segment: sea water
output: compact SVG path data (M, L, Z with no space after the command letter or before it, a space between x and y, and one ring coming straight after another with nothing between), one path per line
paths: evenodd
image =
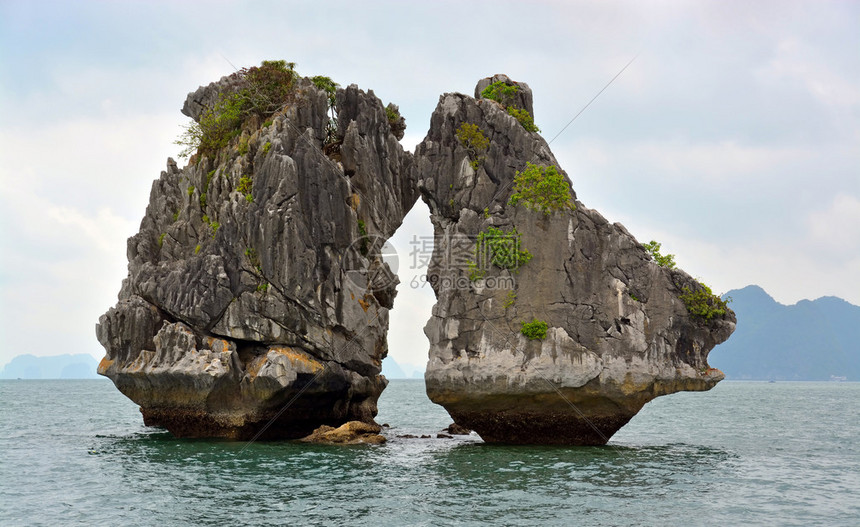
M137 407L118 392L108 380L0 381L0 525L601 525L860 525L860 383L777 383L723 382L709 392L675 394L652 401L604 447L536 447L484 445L476 435L448 439L435 437L451 421L445 410L426 399L423 381L393 380L380 399L378 422L389 424L387 445L328 446L278 442L248 443L212 440L177 440L165 431L144 427ZM403 438L408 434L432 438Z

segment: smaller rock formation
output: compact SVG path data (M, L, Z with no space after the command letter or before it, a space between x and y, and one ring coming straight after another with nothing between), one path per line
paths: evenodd
M323 444L381 444L386 442L386 438L380 434L382 428L378 425L357 421L350 421L336 428L331 426L323 425L315 430L311 434L299 440L303 442Z
M456 423L453 423L442 431L452 435L470 435L472 431L468 428L460 425Z
M681 270L661 266L621 224L612 223L580 202L545 140L536 131L532 116L532 93L528 86L501 75L479 81L473 97L455 93L444 94L431 118L430 131L416 150L413 166L424 201L428 204L435 233L434 253L427 274L438 300L424 331L430 341L430 359L425 375L428 397L445 408L457 424L473 429L487 442L535 444L602 445L652 398L683 390L708 390L724 377L706 363L709 350L733 333L736 317L728 308L714 314L703 304L714 300L709 290Z

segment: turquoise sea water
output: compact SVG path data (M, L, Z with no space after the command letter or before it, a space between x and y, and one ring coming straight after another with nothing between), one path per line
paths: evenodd
M380 400L379 422L391 424L386 445L339 447L276 442L251 444L201 440L178 440L161 430L144 428L136 406L119 393L109 381L0 381L0 525L679 525L860 525L860 383L758 383L724 382L708 393L679 393L652 401L604 447L513 447L485 445L478 438L436 439L434 435L451 422L444 410L425 398L423 381L392 381ZM432 434L434 439L398 439L403 434Z

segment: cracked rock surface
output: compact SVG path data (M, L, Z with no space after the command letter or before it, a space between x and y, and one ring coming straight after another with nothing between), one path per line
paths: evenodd
M635 238L619 223L612 224L577 200L571 188L575 210L563 209L548 214L509 204L516 172L524 170L528 163L559 166L543 137L527 130L498 103L455 93L443 95L432 117L429 133L416 150L414 166L422 196L430 208L436 243L428 275L438 299L425 331L430 343L430 357L425 377L429 399L445 407L457 424L477 431L486 442L602 445L653 397L683 390L708 390L724 377L721 372L708 368L707 355L714 346L728 338L736 326L733 312L706 322L692 318L679 296L685 286L695 288L698 284L684 271L659 267ZM490 226L510 233L515 227L532 258L515 272L488 264L481 279L470 275L467 258L479 259L474 249L478 235ZM455 136L463 123L476 125L490 143L478 156ZM518 88L521 106L531 107L532 90L501 75L479 81L475 96L498 79ZM520 332L522 323L537 319L548 323L546 339L530 340Z
M100 318L96 334L107 351L98 372L110 378L122 392L140 406L146 425L164 426L176 436L246 438L257 436L299 438L322 425L338 425L354 420L372 423L377 411L376 402L387 381L380 375L382 359L387 355L388 312L394 303L396 281L383 261L373 237L390 238L418 197L411 170L411 154L403 151L389 124L382 101L353 85L337 91L339 153L327 156L323 149L328 119L328 95L305 79L299 79L294 100L270 121L243 129L241 137L215 156L195 159L181 170L172 160L153 186L141 230L128 241L129 277L124 280L117 304ZM228 76L190 94L182 111L196 120L233 81ZM366 232L372 238L365 244L354 243Z
M659 267L644 248L621 224L611 223L579 201L568 187L573 207L545 213L510 203L516 173L531 164L557 167L569 188L570 183L540 133L528 131L513 114L533 113L530 87L500 75L480 80L474 95L444 94L432 116L428 134L412 155L400 147L405 121L388 119L398 109L353 85L336 91L337 123L329 125L329 95L306 79L299 79L291 102L266 123L250 122L228 146L181 169L171 160L154 184L139 232L128 240L128 276L123 282L118 303L100 318L96 335L107 352L98 369L140 407L145 422L184 437L299 438L356 420L373 429L377 400L387 382L379 372L387 350L388 311L393 307L397 281L382 258L381 242L391 237L419 196L429 205L435 236L434 252L427 274L438 300L425 327L430 352L425 378L429 399L447 408L458 429L472 429L487 442L602 445L653 397L683 390L708 390L724 377L707 365L708 352L731 335L737 321L732 311L705 321L691 316L679 295L700 285L684 271ZM492 228L517 236L532 258L512 270L488 262L477 238ZM236 80L229 76L189 94L182 111L197 121ZM546 337L529 339L521 331L523 322L545 321ZM496 81L507 85L504 104L480 96ZM473 142L464 141L462 124L472 125ZM476 141L476 129L488 142Z

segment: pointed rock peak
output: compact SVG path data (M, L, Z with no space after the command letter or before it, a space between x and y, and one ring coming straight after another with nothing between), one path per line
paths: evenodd
M518 82L513 80L505 74L497 74L493 76L481 79L476 86L474 95L476 99L489 99L497 101L505 108L511 107L524 110L533 116L533 96L531 88L524 82Z

